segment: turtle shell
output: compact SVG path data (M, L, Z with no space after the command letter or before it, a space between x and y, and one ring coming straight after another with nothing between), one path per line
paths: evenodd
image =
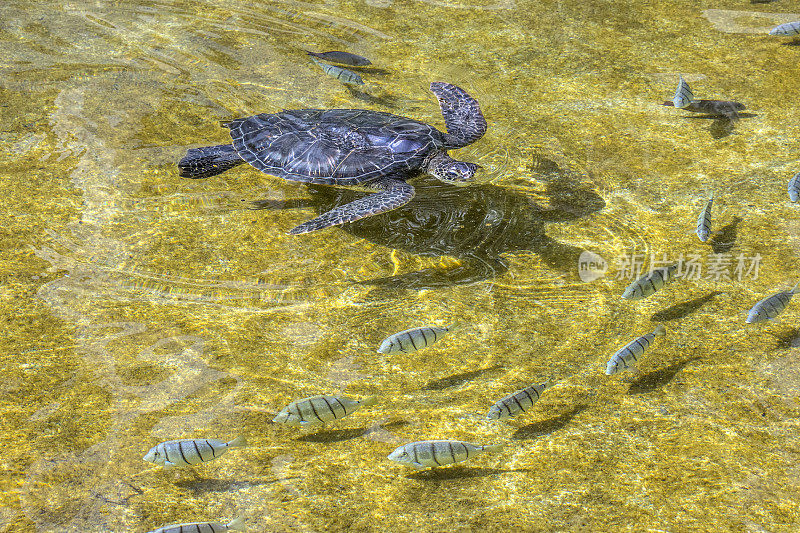
M386 175L403 178L419 173L431 152L444 149L444 134L428 124L388 113L365 110L341 109L327 110L306 109L302 110L288 110L273 114L261 114L229 122L234 148L242 159L263 172L290 180L311 183L342 185L354 185L368 182Z

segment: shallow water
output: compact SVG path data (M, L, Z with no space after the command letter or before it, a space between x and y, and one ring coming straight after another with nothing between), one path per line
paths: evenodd
M250 531L689 531L794 531L797 527L800 391L797 310L791 307L773 323L745 325L746 310L761 297L791 287L798 279L800 216L786 196L786 182L798 170L800 50L791 39L764 35L772 25L800 19L800 3L590 2L401 2L370 0L363 3L137 2L50 3L4 2L0 9L0 150L3 160L3 313L0 531L148 531L169 523L245 517ZM361 193L285 182L243 166L207 180L183 180L174 166L188 147L227 142L219 121L283 108L358 107L390 112L444 126L429 86L436 79L459 84L479 100L490 127L485 137L452 155L484 166L475 183L458 189L421 176L414 201L392 213L307 235L286 235L292 227ZM381 401L316 434L271 424L274 413L295 398L343 391L355 397L378 394ZM436 438L506 444L505 449L448 469L416 472L385 460L388 453L404 442ZM251 445L195 469L165 471L141 460L150 447L164 440L206 436L228 439L244 433ZM676 281L644 301L619 299L633 275L625 261L631 257L669 261L692 259L703 272ZM349 91L308 60L302 49L347 50L373 59L362 94ZM673 95L680 72L698 97L738 100L751 115L731 124L659 105ZM432 347L406 356L374 353L383 338L408 326L458 323L462 327ZM483 420L491 404L510 392L551 377L555 383L531 412L503 424ZM660 323L667 327L634 372L607 378L604 365L616 349ZM713 191L715 236L709 246L693 235L697 216ZM607 271L579 274L579 258L605 261Z

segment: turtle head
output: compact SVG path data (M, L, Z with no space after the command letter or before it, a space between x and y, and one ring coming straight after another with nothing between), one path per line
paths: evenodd
M443 153L438 154L429 162L427 170L429 174L442 181L448 183L459 183L472 180L477 170L482 167L474 163L464 162L455 160Z

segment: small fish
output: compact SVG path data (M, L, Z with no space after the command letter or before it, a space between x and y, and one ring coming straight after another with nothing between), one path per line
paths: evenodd
M623 291L622 298L634 300L645 298L653 294L673 278L675 273L678 269L678 263L669 266L658 268L634 281Z
M679 74L679 83L672 101L675 108L684 108L690 105L694 99L693 94L688 84Z
M706 205L700 214L697 223L696 233L702 242L706 242L709 238L711 226L711 211L714 197L713 192Z
M219 533L231 530L240 531L246 531L245 524L243 518L239 517L226 524L218 522L198 522L178 524L164 526L148 533Z
M143 459L166 468L193 465L209 461L218 457L227 452L229 448L247 446L246 439L240 436L227 443L216 439L197 439L175 440L160 443L149 450Z
M465 461L470 458L485 451L493 452L502 448L503 444L487 445L479 445L453 440L432 440L412 442L399 447L388 455L388 459L418 469L441 466Z
M487 418L496 420L505 419L516 415L522 412L526 412L530 408L538 401L543 391L551 387L550 381L539 384L535 384L514 393L496 402L490 409Z
M310 51L305 51L308 55L327 61L352 66L367 66L372 64L371 61L364 57L342 51L330 51L318 53Z
M775 35L788 36L793 35L800 34L800 20L795 22L790 22L779 25L770 30L769 35Z
M365 85L361 77L361 76L349 70L339 67L333 65L329 65L320 61L314 57L311 57L312 61L319 65L325 73L333 77L346 84L357 85Z
M281 410L273 420L273 422L293 426L311 427L321 425L327 422L348 416L362 406L369 406L377 403L377 397L373 396L360 400L356 400L341 396L328 396L320 395L294 401Z
M608 362L606 367L605 374L610 375L626 370L634 365L656 337L665 335L667 329L662 325L658 325L654 331L636 339L615 353Z
M426 347L436 342L440 339L448 332L453 330L456 326L446 327L429 326L409 329L394 334L383 340L377 352L388 354L401 352L408 353L416 351Z
M789 181L788 188L788 192L791 202L797 202L800 197L800 171Z
M790 290L777 293L763 299L758 302L750 309L746 322L749 323L755 323L774 318L784 310L789 303L793 295L797 293L798 286L797 284Z

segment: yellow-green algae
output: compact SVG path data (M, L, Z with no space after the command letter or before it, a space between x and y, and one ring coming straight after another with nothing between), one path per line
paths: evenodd
M796 2L752 5L732 0L708 6L690 2L405 2L374 0L363 3L139 2L49 3L5 2L0 10L0 87L3 277L0 517L0 531L148 531L166 523L245 516L252 531L795 531L798 523L798 427L800 378L794 307L773 323L745 328L745 310L764 295L792 286L799 275L798 210L786 201L786 181L800 169L797 48L751 29L785 21L800 9ZM462 220L480 253L454 245L429 251L393 245L375 229L337 228L295 238L285 232L314 214L292 198L333 198L241 167L205 181L179 179L175 165L187 146L225 141L219 120L293 107L368 107L443 124L427 83L436 79L458 83L479 99L490 125L486 137L455 155L484 165L476 220ZM693 234L697 213L713 190L715 228L740 218L731 255L763 256L759 279L678 280L644 302L623 302L615 268L591 284L579 281L572 253L585 248L612 260L632 250L671 257L709 251ZM345 389L352 395L379 394L381 403L313 436L270 424L276 411L294 398ZM411 472L384 459L397 444L433 437L508 443L506 449L442 471ZM163 471L140 460L160 440L207 435L227 439L245 433L252 446L193 471ZM654 313L721 290L690 314L666 322L668 334L646 354L639 375L604 377L603 364L620 345L652 329ZM365 75L367 95L354 95L309 64L301 49L343 49L369 57L389 75ZM746 103L753 115L727 128L658 104L673 93L680 72L699 98L730 98ZM424 352L386 358L374 353L382 337L408 327L459 320L465 327ZM550 375L556 383L529 414L503 425L481 420L495 399ZM438 189L424 178L415 182L425 194L394 218L418 216L433 225L442 211L442 232L456 232L457 213L435 202ZM440 282L435 288L377 287L356 282L424 271ZM286 201L299 209L248 209L257 200ZM564 219L527 218L539 207ZM578 205L600 195L604 208Z

